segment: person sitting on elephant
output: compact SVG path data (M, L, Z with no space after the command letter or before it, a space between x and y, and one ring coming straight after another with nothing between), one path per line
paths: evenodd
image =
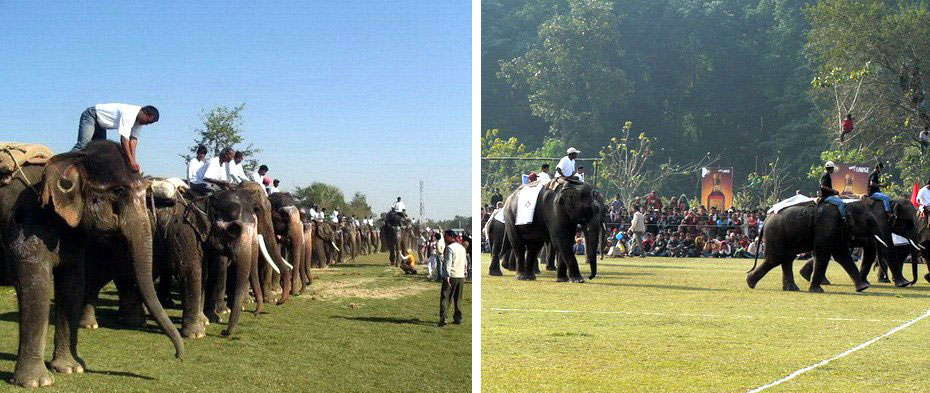
M916 203L920 206L919 213L921 218L926 218L926 214L929 207L930 209L930 179L928 179L927 184L920 189L916 197Z
M206 159L207 149L204 145L198 145L196 152L196 156L189 161L187 173L187 180L190 185L203 183L202 178L198 177L198 174L201 168L207 163Z
M241 151L236 151L234 154L234 158L232 162L228 164L228 170L229 174L230 182L237 184L250 180L244 172L244 169L241 163L244 159L244 153Z
M871 199L882 201L886 212L890 221L894 222L895 217L892 209L891 198L887 195L881 192L881 188L887 185L880 183L880 175L883 168L883 163L879 162L875 167L869 178L868 194Z
M537 177L540 182L547 182L551 180L552 178L550 174L549 175L550 165L548 164L542 164L541 167L540 172L537 173Z
M80 117L77 141L72 150L74 151L83 150L91 140L105 140L108 129L116 129L120 137L121 151L134 172L140 172L140 167L136 159L136 149L141 131L141 126L156 123L159 119L159 111L153 106L139 106L117 103L109 103L107 104L98 104L86 109Z
M820 180L820 195L823 202L829 203L835 205L839 210L840 216L845 220L846 204L839 197L839 192L832 187L832 180L831 175L835 170L835 164L831 161L827 161L825 164L825 171Z
M229 189L232 185L229 179L228 165L233 160L234 152L232 148L226 146L218 156L211 158L206 165L201 168L197 175L198 178L202 179L204 183L200 186L192 185L192 190L202 193L208 191L211 187L215 190L222 189Z
M576 175L575 160L580 151L574 148L575 147L570 147L567 151L567 155L562 158L559 162L556 168L556 177L568 177Z

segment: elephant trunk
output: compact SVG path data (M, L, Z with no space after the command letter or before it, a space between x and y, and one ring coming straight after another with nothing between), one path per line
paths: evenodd
M242 232L236 241L237 245L230 265L235 273L235 288L227 328L220 333L224 336L228 336L234 333L243 308L243 301L247 293L248 283L252 262L252 248L255 242L256 236L255 224L245 224Z
M304 241L303 225L300 219L299 211L296 207L290 206L286 208L289 216L288 225L288 235L290 239L290 251L288 255L291 259L291 265L295 267L291 275L291 287L292 295L295 295L302 290L302 282L300 277L301 263L303 261Z
M132 267L143 302L162 330L170 339L176 350L176 358L182 358L184 353L184 346L181 336L158 300L154 286L152 275L153 256L152 231L142 198L132 203L120 216L120 231L127 241L130 255L132 259Z

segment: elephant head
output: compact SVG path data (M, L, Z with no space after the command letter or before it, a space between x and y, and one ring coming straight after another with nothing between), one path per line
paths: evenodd
M299 263L303 260L304 246L303 226L295 200L289 193L278 192L268 196L273 210L272 219L276 235L280 238L286 252L286 257L294 268L293 275L282 273L282 280L292 280L290 287L292 296L301 291L305 283L301 282L299 273L302 269Z
M585 252L586 260L590 267L591 273L588 279L593 279L597 273L597 255L602 249L606 230L605 226L606 218L609 208L602 195L590 185L585 183L566 181L556 198L559 209L568 219L571 223L582 227L585 237Z
M183 355L183 343L179 333L166 314L157 298L152 277L152 230L145 201L148 184L140 174L133 173L119 146L112 141L92 141L84 151L61 154L51 158L44 171L40 201L43 206L54 211L69 226L100 237L122 237L127 245L133 271L143 302L165 334L169 336L179 358Z
M869 241L876 240L882 248L887 248L888 244L882 239L882 235L877 218L867 207L862 204L856 203L847 204L846 213L846 221L847 233L856 240L863 241Z

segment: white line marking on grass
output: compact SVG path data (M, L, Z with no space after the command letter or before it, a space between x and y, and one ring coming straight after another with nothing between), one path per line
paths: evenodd
M765 316L718 314L688 313L672 313L650 312L614 311L606 311L562 310L532 309L498 308L490 308L491 311L514 312L531 312L554 313L580 313L603 314L640 315L665 316L695 317L718 318L724 318L767 319L771 318L788 319L811 320L848 321L883 322L901 322L904 320L888 320L874 319L852 318L826 317L807 317L799 316L795 317L787 316Z
M873 338L831 358L827 359L815 364L798 370L783 378L749 391L748 393L756 393L771 387L776 386L792 379L806 372L830 363L832 361L837 360L866 347L876 342L881 339L892 335L899 331L912 325L917 322L930 316L930 310L927 310L924 314L914 319L896 327L881 335Z

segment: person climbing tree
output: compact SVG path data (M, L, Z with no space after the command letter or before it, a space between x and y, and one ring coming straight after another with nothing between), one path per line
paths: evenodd
M845 135L852 132L855 128L855 124L854 119L851 114L848 113L846 118L841 122L842 130L840 137L840 141L843 142L845 141Z

